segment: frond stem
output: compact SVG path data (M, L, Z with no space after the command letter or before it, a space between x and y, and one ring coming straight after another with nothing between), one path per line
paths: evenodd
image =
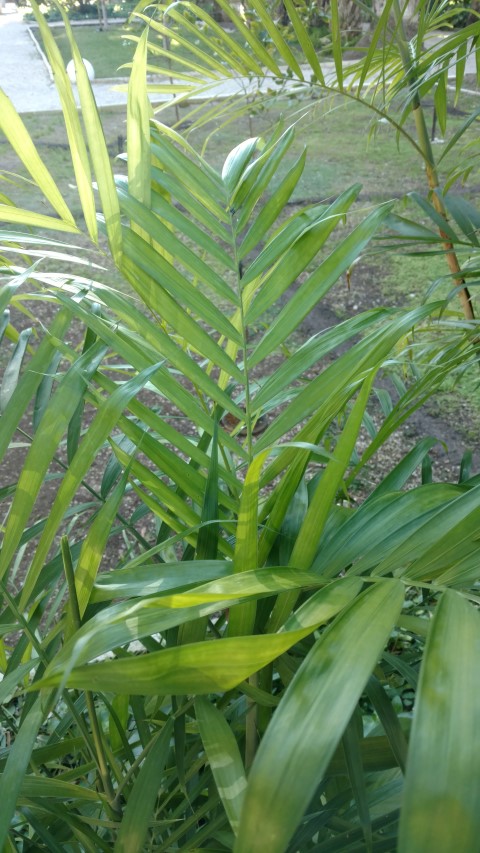
M392 8L395 20L398 46L402 61L409 85L413 90L413 113L419 145L425 165L429 189L431 193L432 203L435 209L446 222L448 221L447 211L438 191L440 187L435 159L426 124L425 116L418 91L415 87L416 79L406 39L402 16L398 0L394 0ZM469 320L475 319L471 296L462 273L456 252L446 233L439 227L439 232L446 255L446 259L455 284L459 289L459 297L465 318Z

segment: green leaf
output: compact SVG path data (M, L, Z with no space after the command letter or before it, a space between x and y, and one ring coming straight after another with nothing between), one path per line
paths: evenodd
M343 343L368 330L369 326L382 319L387 319L388 315L384 308L360 314L315 335L297 348L281 366L281 368L277 370L268 377L254 398L254 405L260 409L269 404L284 389L288 387L307 370Z
M348 723L342 738L342 743L348 775L364 836L367 851L372 851L372 825L370 816L366 781L361 749L361 743L363 739L363 720L358 708Z
M325 82L321 66L318 60L314 47L312 43L307 29L303 24L297 11L295 4L290 0L285 0L284 4L293 26L296 37L303 51L305 58L309 63L316 78L321 85Z
M319 300L348 268L364 249L391 208L391 205L384 205L373 212L345 238L315 270L288 301L284 308L279 312L249 358L250 368L257 364L283 342ZM256 302L252 307L252 313L256 315ZM320 247L317 243L316 251Z
M242 411L195 360L173 341L170 334L151 322L127 300L117 293L102 289L98 296L114 310L119 318L130 319L131 334L122 329L123 334L90 311L82 303L74 302L63 294L57 294L57 299L70 307L72 312L86 323L96 334L128 363L140 371L161 358L165 358L197 387L237 417L242 417ZM174 371L161 366L151 380L161 395L167 398L186 415L191 422L195 422L197 428L211 433L212 427L211 417L201 404L177 379ZM150 409L136 402L129 405L142 413L142 421L149 423L156 432L188 456L195 457L200 465L208 467L208 457L200 452L195 444L163 419L156 417ZM224 433L222 442L241 455L243 450L234 439ZM97 380L103 389L112 392L116 386L104 377L98 375ZM224 472L231 485L236 480Z
M279 214L283 211L303 172L306 160L306 150L302 154L294 164L276 190L261 209L248 231L238 251L239 259L243 258L258 245Z
M295 246L296 242L324 217L327 209L325 205L317 205L312 208L288 219L286 223L278 229L268 241L260 253L247 268L242 277L242 284L244 288L261 275L267 273L264 283L268 275L267 270L272 266L274 273L277 262L287 253L290 248ZM329 234L341 217L341 211L338 216L330 225ZM282 287L279 292L282 293L287 287Z
M2 805L0 812L0 849L3 850L10 827L11 821L15 811L17 799L24 781L32 750L38 736L38 732L44 718L44 714L41 697L39 697L26 715L10 750L5 768L0 777L0 797Z
M392 570L403 573L410 578L429 579L438 572L440 568L447 568L456 557L459 543L466 539L468 551L476 551L476 540L475 527L480 499L480 484L467 491L461 490L457 497L437 509L431 519L424 521L392 552L385 555L373 572L379 575Z
M83 135L79 114L72 89L60 51L47 24L36 3L32 2L32 7L54 77L62 108L79 195L86 224L92 240L98 243L98 234L96 216L96 211L89 158Z
M36 662L30 660L18 665L4 676L0 683L0 704L4 704L7 700L15 691L25 677L28 676L31 671L36 669L36 667L40 662L38 658Z
M215 328L217 322L220 330L230 340L237 341L239 334L226 316L221 314L220 310L199 291L194 288L171 264L136 234L131 231L124 231L124 245L125 257L122 264L122 271L148 307L162 316L177 332L203 355L222 368L231 376L240 380L241 373L232 360L210 335L177 300L184 300L205 315L205 321Z
M205 487L201 519L202 526L198 532L196 555L199 560L215 560L217 556L219 533L219 508L218 504L219 484L218 479L219 475L218 452L218 419L215 417L211 448L211 462L208 472L207 481Z
M286 154L293 143L295 136L294 127L288 127L286 131L280 135L282 125L281 121L274 130L271 138L266 145L263 151L245 170L235 189L229 199L230 210L236 212L235 230L239 234L248 223L255 206L261 197L267 190L272 179L277 173Z
M385 39L385 32L388 25L392 10L392 6L395 0L387 0L384 6L371 34L369 48L366 55L362 60L361 65L361 69L358 84L359 91L361 90L366 80L372 66L372 62L379 44Z
M152 152L163 169L175 176L182 186L188 189L189 194L196 198L222 223L228 223L229 218L221 202L226 203L225 189L220 177L212 174L202 161L198 164L194 162L175 146L170 140L165 133L161 133L161 127L156 131L152 131Z
M254 8L270 38L278 51L282 60L286 63L288 67L300 80L304 79L302 71L295 57L290 48L272 19L271 13L264 3L257 0L250 0L250 5Z
M92 589L104 552L111 530L112 525L122 499L128 479L128 472L127 470L94 519L83 543L75 570L75 582L79 612L82 618L89 602Z
M341 91L343 87L343 62L341 38L340 22L338 4L338 0L331 0L330 10L331 16L331 25L332 49L336 73L338 87Z
M243 764L235 736L222 714L208 699L198 696L195 702L195 711L200 734L214 779L232 829L236 833L238 829L242 804L247 783Z
M417 193L413 192L408 194L433 221L437 226L454 244L459 241L455 232L441 214L436 211L434 207Z
M258 563L258 493L261 468L268 454L267 450L255 458L247 471L238 514L237 531L234 555L234 573L244 572L254 570ZM228 630L230 636L243 635L251 633L254 627L256 608L255 602L251 602L231 609Z
M75 667L67 678L67 685L91 690L112 691L118 694L127 693L148 696L162 695L166 693L179 694L204 694L231 689L283 653L313 629L309 627L298 631L264 637L256 636L228 638L216 642L196 643L170 648L143 656L123 658L106 663ZM42 687L59 684L62 676L55 674L44 678L38 685Z
M0 432L0 459L2 459L5 453L25 410L26 410L34 397L37 389L43 381L44 374L48 373L57 336L61 339L68 329L71 317L67 310L61 310L54 318L49 329L50 335L43 338L37 350L29 362L29 370L22 375L2 416L2 428Z
M185 585L178 577L176 586L170 572L166 569L167 587L173 594L144 600L115 604L90 619L64 647L54 660L54 668L60 667L65 661L85 662L112 649L148 635L191 621L252 597L262 598L286 590L323 585L324 581L313 575L288 568L260 569L254 572L228 573L220 568L218 579L185 591L185 586L191 586L195 571L187 561ZM357 589L358 585L349 586L350 582L340 587L340 595L345 590ZM212 561L211 572L218 572L218 561ZM329 584L327 598L331 590L336 591L336 585ZM184 563L179 563L177 572L178 576ZM203 560L200 565L209 571ZM159 576L162 577L162 568L158 567Z
M193 220L192 216L186 216L182 211L163 196L156 192L151 193L151 211L160 216L162 220L171 224L176 232L190 239L200 249L204 250L228 269L232 270L236 269L235 263L231 256L225 251L218 241L213 240L206 230L211 223L218 229L218 222L212 218L207 220L204 216L203 228L198 227ZM195 200L189 197L185 189L183 196L183 206L190 204L190 209L198 211L195 207ZM236 301L236 294L231 290L227 298ZM203 216L203 211L198 215ZM205 214L207 214L206 208L204 208ZM220 232L225 236L226 232Z
M35 146L22 120L4 91L0 88L0 127L36 184L60 218L56 226L46 224L54 221L48 216L36 214L37 222L44 222L43 227L56 227L60 230L64 230L73 232L77 231L74 219L62 195L49 171L41 159ZM0 220L12 222L20 222L24 225L36 225L34 221L27 222L24 217L28 212L19 210L8 205L0 204Z
M0 414L3 414L10 399L17 385L22 364L25 353L32 330L31 328L26 328L20 333L11 358L5 368L0 388Z
M387 736L399 767L404 773L406 763L408 744L399 720L385 691L377 678L371 676L367 684L366 691L368 697L378 715L378 716ZM390 653L384 653L384 659L388 659L385 657ZM391 659L395 655L390 655Z
M73 498L83 478L93 463L97 454L120 417L121 413L131 397L139 391L158 368L158 365L152 365L120 386L100 406L74 457L58 490L52 505L49 516L30 567L29 573L22 590L21 603L22 608L29 599L42 566L65 512ZM40 440L38 430L31 448L31 454ZM94 353L95 345L86 352Z
M256 442L256 449L258 453L275 442L295 425L309 416L313 416L297 436L297 440L315 443L319 434L344 406L353 393L363 376L372 369L376 370L389 354L396 341L420 318L434 312L434 303L391 321L382 328L370 334L339 357L318 376L310 381L298 394L286 409L278 415ZM281 460L280 471L291 457L288 449ZM322 408L318 407L318 399L322 400ZM276 468L274 462L268 474ZM302 292L301 287L295 296ZM286 318L287 323L292 318ZM321 287L324 283L319 281Z
M137 559L131 567L127 566L112 572L100 574L96 579L92 593L92 602L110 601L114 598L139 597L176 591L233 574L233 565L231 561L221 560L197 560L190 562L169 563L165 565L157 564L142 565Z
M447 122L447 104L446 81L446 72L439 77L434 97L435 108L439 124L442 135L445 135Z
M49 465L67 428L70 419L83 395L88 379L95 371L104 354L104 348L100 345L96 345L79 358L62 379L45 412L41 426L37 431L28 452L19 480L15 496L6 525L4 542L0 557L0 577L4 576L21 538L31 511L41 488ZM16 398L14 393L10 401L12 405ZM42 380L40 375L36 381Z
M10 309L5 309L1 317L0 322L0 343L2 341L6 331L8 329L10 322Z
M373 372L362 386L361 390L336 444L332 459L328 463L319 483L311 500L291 556L291 564L296 567L309 570L315 556L320 539L332 505L339 490L357 440L363 417L375 376Z
M253 156L259 145L260 139L256 137L244 141L231 151L225 160L222 171L222 178L229 192L232 193L236 187L246 167Z
M57 219L53 217L18 207L14 207L10 205L0 204L0 220L4 222L10 222L14 224L19 224L23 226L30 226L36 228L57 230L72 233L80 233L72 218L64 219Z
M195 38L192 39L192 28L185 28L185 32L179 28L184 24L184 19L177 13L175 19L181 26L174 29L174 39L182 47L192 56L180 63L175 56L175 63L187 68L194 73L201 75L202 82L212 79L216 81L226 74L226 67L217 58L208 42L207 38L200 38L202 34L195 30ZM172 36L172 30L161 21L139 15L149 26L153 30L158 32L164 38L169 40ZM165 49L158 50L155 44L155 54L167 56L167 68L163 70L170 78L172 69L171 64L172 57L170 49ZM201 19L208 23L212 20L208 14L201 10ZM206 51L198 45L199 40L207 47ZM201 63L192 58L197 56ZM223 38L224 33L220 32L219 37ZM261 69L257 65L257 69L261 74Z
M51 395L58 367L62 357L61 351L56 351L40 383L37 391L35 395L35 402L33 416L33 430L36 431L40 423Z
M451 215L469 242L475 246L480 248L480 243L476 235L476 231L480 228L480 216L476 208L467 201L456 195L447 192L443 197L443 201L449 215Z
M145 241L150 238L175 259L175 264L179 262L198 277L203 287L209 288L215 296L219 293L222 298L234 303L237 301L231 288L215 270L199 256L201 250L193 251L155 215L144 205L135 200L120 189L119 196L122 209L130 218ZM201 316L206 315L212 323L212 315L222 325L227 322L224 314L213 312L211 304L199 290L178 272L166 257L161 257L152 247L147 257L153 258L149 268L154 269L154 258L161 258L162 263L157 277L172 287L170 282L177 282L178 300L195 306L194 310ZM230 334L236 336L236 330L231 327Z
M152 170L152 180L160 187L178 201L193 218L204 227L208 229L222 240L230 243L230 236L225 226L225 216L218 217L218 212L210 210L209 196L204 193L202 189L197 193L195 183L182 180L183 176L182 171L175 168L171 171L167 171L154 166ZM166 200L158 193L152 192L152 201L153 209Z
M132 640L202 616L241 600L241 590L246 582L247 595L256 590L265 595L285 588L285 580L275 581L273 570L264 570L261 583L253 583L249 573L240 573L225 581L233 591L229 597L221 583L217 581L215 593L209 588L189 592L168 601L165 597L156 602L151 599L133 605L117 605L85 624L57 656L45 678L34 686L55 685L66 679L67 685L88 685L86 689L145 695L207 693L230 689L273 660L321 624L329 620L357 594L361 584L357 579L343 579L329 584L314 595L296 611L278 634L229 638L168 648L141 657L131 656L117 660L73 668L76 661L88 659ZM297 571L288 570L293 584L305 582L305 577Z
M232 66L241 74L247 69L256 74L262 74L262 69L255 59L255 53L249 52L240 45L226 32L224 28L211 17L197 4L189 3L189 9L194 13L196 17L208 23L208 30L212 31L215 37L214 50L222 60ZM188 47L192 50L192 42L198 39L203 41L208 51L212 54L211 36L210 32L204 33L178 11L174 3L168 7L168 14L183 26L187 32L194 36L188 40Z
M383 494L376 500L366 501L353 515L349 516L340 530L325 539L312 568L332 577L351 565L350 572L367 573L386 557L392 557L392 564L399 565L401 550L422 527L421 542L427 537L430 544L433 536L435 543L438 538L436 526L432 526L432 517L439 511L450 505L461 493L460 487L443 484L432 484L404 493ZM426 530L432 530L432 535L428 535Z
M83 800L97 803L101 805L101 797L94 789L90 789L84 786L63 781L61 779L49 778L44 775L36 777L27 774L24 778L20 791L20 798L41 798L50 797L59 799L63 801L68 800Z
M417 443L415 447L405 455L402 459L371 493L366 500L373 500L382 495L399 490L403 487L415 470L422 462L426 454L438 443L438 439L431 437L426 437Z
M111 253L116 265L120 264L122 253L122 240L120 211L110 159L102 125L86 69L73 36L65 11L62 15L65 26L75 65L76 82L82 110L82 116L99 193Z
M275 76L281 73L278 65L274 59L261 42L255 35L250 27L246 26L243 19L238 13L229 0L217 0L217 3L233 22L237 31L244 39L251 49L247 54L253 58L256 64L258 59L257 69L257 73L263 75L262 62Z
M440 163L455 146L461 137L465 132L478 117L480 114L480 106L469 115L465 121L452 136L444 148L436 164L439 165Z
M173 727L172 720L168 720L158 735L154 737L153 743L149 748L129 795L114 847L114 853L129 853L142 850L144 846L160 789L162 776L169 756L171 738Z
M438 604L425 651L409 749L404 799L400 826L399 853L423 853L427 850L449 853L454 849L460 853L471 853L476 847L480 831L480 816L476 786L473 781L480 777L480 693L475 687L480 681L480 625L478 611L458 593L447 591Z
M289 562L296 569L308 570L314 560L323 531L352 455L358 435L374 378L374 373L364 383L335 447L334 455L329 461L316 488L298 533ZM295 593L291 593L279 598L271 614L269 625L270 630L275 630L284 621L295 602Z
M128 88L127 117L127 146L128 184L130 194L144 204L150 207L150 190L151 186L150 117L154 115L146 92L146 72L148 28L145 28L138 42L133 61Z
M395 581L386 581L367 590L340 614L313 647L290 684L262 741L250 772L235 853L283 853L326 770L368 678L376 664L382 648L400 612L404 598L403 585Z

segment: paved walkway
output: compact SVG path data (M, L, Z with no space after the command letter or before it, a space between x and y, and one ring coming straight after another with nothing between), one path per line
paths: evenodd
M55 86L43 61L16 6L12 3L6 3L3 13L0 17L0 85L11 99L19 112L39 112L61 110L60 102ZM115 92L112 88L112 83L94 83L94 89L98 104L102 106L121 104L126 104L126 94Z
M23 21L14 3L7 2L0 17L0 85L11 99L19 112L39 112L60 110L60 103L56 88L52 81L46 64L35 46L27 26ZM94 81L93 87L98 106L126 105L126 93L114 90L112 82ZM227 80L208 90L208 96L224 97L238 92L244 94L248 86L247 81L240 79L237 81ZM333 72L333 63L321 63L326 77ZM467 72L474 73L474 57L467 59ZM168 95L151 96L153 101L169 100ZM306 77L310 74L310 69L305 67ZM437 38L443 38L440 33Z
M0 85L11 99L18 112L39 112L61 110L60 101L46 63L35 46L27 26L13 3L6 3L3 14L0 15ZM116 91L114 81L93 81L93 89L98 106L126 105L127 99L126 92ZM245 93L248 89L248 82L240 79L237 81L227 80L208 90L208 96L224 97L236 93ZM170 100L167 94L152 95L152 101L157 102Z
M0 85L11 99L19 111L60 109L60 105L56 91L51 82L47 71L30 37L27 29L14 5L7 3L0 18Z

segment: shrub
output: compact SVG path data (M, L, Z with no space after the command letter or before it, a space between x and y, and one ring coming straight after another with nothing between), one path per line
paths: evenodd
M319 257L360 191L356 185L331 202L288 215L286 204L305 166L305 153L283 176L280 170L294 130L274 129L270 138L245 140L228 154L220 175L175 131L152 120L146 93L146 38L140 40L129 85L127 178L114 179L95 103L81 59L72 40L85 132L81 126L58 50L39 19L62 100L86 233L95 244L104 230L111 256L131 289L126 295L72 271L83 254L36 231L76 233L81 229L6 96L1 96L0 125L52 209L48 215L2 203L1 216L24 232L2 231L5 282L1 306L23 311L34 324L33 334L5 315L1 331L14 345L1 388L0 459L13 452L18 428L27 448L18 481L1 488L6 514L0 558L4 723L9 732L2 759L0 837L5 849L154 851L203 849L243 853L342 849L377 850L473 850L480 826L473 782L478 769L478 680L480 631L476 601L480 483L466 474L460 484L423 484L406 492L402 489L433 443L425 438L357 506L349 500L349 487L375 450L443 380L475 358L475 325L442 322L443 303L430 303L410 311L371 310L313 337L289 357L283 346L303 318L358 256L392 209L381 204ZM360 458L354 455L377 373L391 357L406 364L417 351L416 382L395 401L379 391L385 418ZM47 517L35 515L38 498L52 480L56 489ZM426 322L446 333L421 344ZM35 322L35 304L48 306L48 324ZM415 715L397 701L406 691L415 697ZM350 347L325 364L324 358L345 342ZM120 532L124 550L108 546ZM55 271L32 259L39 256L55 264Z

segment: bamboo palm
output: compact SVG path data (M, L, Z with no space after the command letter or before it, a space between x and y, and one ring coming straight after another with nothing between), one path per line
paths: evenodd
M41 236L2 231L2 255L13 257L0 305L24 308L39 298L59 309L46 330L35 322L32 340L6 316L2 346L7 369L2 398L0 458L5 459L35 401L34 429L17 482L0 490L5 513L0 561L3 596L0 624L3 719L15 733L0 755L0 846L10 851L31 842L32 849L161 850L283 851L343 849L353 842L361 849L412 848L419 842L441 843L430 828L441 804L452 827L460 798L464 821L455 846L468 853L479 828L468 779L479 773L477 706L470 687L478 657L478 520L480 493L478 476L453 484L425 484L404 492L405 483L433 445L430 438L419 443L356 508L348 499L349 486L373 453L423 400L476 356L470 326L454 329L441 301L407 312L382 309L365 313L311 338L290 357L277 354L305 317L369 243L390 213L390 204L371 211L355 228L336 233L360 191L357 184L331 202L291 215L286 206L306 164L303 154L277 179L293 139L291 128L239 143L218 172L175 131L149 119L144 84L129 89L129 178L114 180L90 86L80 80L86 139L69 115L70 85L58 67L83 213L88 215L87 164L99 188L97 221L129 289L125 294L73 271L67 260L73 249ZM403 390L396 404L378 389L386 415L360 460L354 454L376 375L396 347L399 362L418 352L417 384ZM13 206L9 221L75 231L80 227L60 201L53 179L36 151L28 167L54 214L40 219ZM420 689L408 749L390 696L398 681ZM257 72L261 62L227 38L219 58ZM446 334L432 343L404 343L413 326L432 322ZM37 518L37 504L51 476L56 487L48 518ZM9 139L16 150L34 145L15 117ZM141 84L146 64L144 37L140 38L133 79ZM457 692L435 694L439 665ZM291 52L264 18L282 60L292 63ZM70 595L66 600L58 538L63 536ZM367 704L373 731L364 737L357 722ZM66 334L71 325L84 331L78 344ZM325 365L324 359L346 342L347 350ZM108 550L120 531L125 551ZM55 274L43 267L42 257L56 262ZM270 69L277 73L277 61L264 50ZM45 29L46 50L55 57L51 38ZM35 262L15 257L19 245ZM255 425L266 416L265 431L257 436ZM461 637L461 661L451 638ZM95 790L98 767L105 792ZM86 710L95 730L93 739L86 726ZM103 554L114 563L104 573ZM86 231L96 240L90 216Z
M399 135L415 148L425 167L429 194L440 217L439 232L451 276L458 289L464 315L468 319L474 319L472 302L455 247L448 237L448 211L441 194L438 167L428 134L422 100L427 92L434 91L436 108L444 133L447 125L447 88L448 72L454 63L456 71L456 98L461 90L467 54L476 54L480 23L474 23L442 40L440 44L425 49L424 42L429 32L449 24L452 11L446 1L433 4L419 3L417 10L417 32L409 43L405 35L404 20L405 7L401 9L398 0L387 0L371 34L371 43L363 58L352 62L345 62L341 31L338 22L338 1L332 0L332 52L335 71L327 75L323 72L305 26L300 19L293 0L286 0L285 4L295 36L304 53L304 60L310 68L311 79L306 83L305 70L297 62L284 35L270 19L266 3L261 0L253 0L248 4L268 33L283 65L281 69L265 57L265 51L257 35L247 29L241 19L225 0L218 0L218 4L241 36L245 38L255 59L264 65L264 71L257 76L272 75L272 87L264 87L264 99L272 98L273 80L291 86L295 80L299 91L309 90L338 95L361 103L373 112L375 118L388 121ZM183 2L174 6L160 5L165 19L171 18L171 34L181 32L190 13L200 17L208 26L199 35L201 42L215 49L210 32L211 18L194 3ZM228 35L230 55L225 61L225 54L218 48L225 76L233 79L239 74L252 78L251 59L244 63L242 50ZM212 78L211 71L191 58L190 67L200 78L199 87ZM209 118L216 113L226 115L233 108L233 102L219 106L207 114ZM415 121L416 137L407 129L406 120L411 113ZM215 29L215 46L222 42L222 34ZM190 97L195 90L194 84L180 99ZM160 64L155 70L164 73ZM469 126L467 121L460 134ZM402 109L398 115L397 103Z

